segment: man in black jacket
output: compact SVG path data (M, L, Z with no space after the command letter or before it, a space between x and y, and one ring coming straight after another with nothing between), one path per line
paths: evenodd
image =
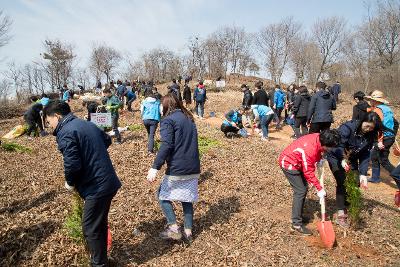
M353 106L353 111L352 120L356 120L361 121L366 117L368 113L368 109L370 106L367 101L364 100L365 94L361 91L357 91L359 92L354 93L353 97L357 105Z
M308 123L311 123L309 133L319 133L325 130L329 129L333 121L333 117L332 110L336 110L336 102L330 93L326 89L326 84L323 82L317 82L316 87L317 91L315 95L312 96L308 111L307 119Z
M107 238L108 216L111 202L121 185L121 184L116 174L107 150L111 143L111 139L107 134L92 123L79 119L72 114L69 105L63 101L52 100L46 108L47 119L50 125L54 130L58 147L63 156L64 161L65 187L69 190L76 189L80 196L85 200L82 221L82 226L84 235L90 250L92 266L108 266L107 251Z
M46 132L44 131L43 118L43 105L40 103L36 103L33 105L25 112L24 117L25 122L28 126L27 131L26 133L29 138L31 134L31 133L39 128L41 137L42 136L46 136Z
M263 82L261 81L257 81L255 84L255 86L257 90L258 91L254 93L254 95L252 103L254 105L263 105L268 106L268 103L269 99L268 95L262 87L263 86Z
M294 130L296 138L298 138L302 136L303 135L308 134L307 119L307 115L310 102L311 98L306 87L302 85L299 89L299 94L296 95L295 98L292 110L295 117L295 121ZM301 130L300 132L300 128L301 126Z

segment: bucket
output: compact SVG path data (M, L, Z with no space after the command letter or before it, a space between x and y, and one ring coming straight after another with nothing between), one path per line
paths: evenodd
M396 140L395 145L393 149L393 153L396 157L400 157L400 148L398 143Z

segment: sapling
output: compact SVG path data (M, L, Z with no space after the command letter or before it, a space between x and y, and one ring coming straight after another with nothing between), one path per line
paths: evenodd
M351 171L346 174L345 186L347 194L347 201L349 204L348 213L351 220L352 225L355 226L360 222L360 215L363 203L362 202L362 194L358 183L359 177L358 178L358 173L354 171Z
M83 205L83 201L82 199L76 191L73 195L72 200L72 209L68 215L64 224L64 226L68 234L72 239L78 243L83 243L84 241L84 237L82 229L82 225Z

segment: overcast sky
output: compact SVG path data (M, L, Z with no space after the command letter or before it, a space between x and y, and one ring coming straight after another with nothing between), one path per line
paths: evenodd
M143 52L152 48L163 46L177 52L185 52L189 36L198 35L204 37L222 26L229 25L243 26L248 32L255 32L267 24L277 22L288 16L293 16L308 29L318 17L326 17L334 15L345 17L350 27L357 25L362 21L366 13L365 4L363 0L337 0L333 1L303 0L242 0L141 0L57 0L1 0L0 8L13 19L13 23L11 31L12 39L7 46L0 48L0 68L4 69L6 63L14 60L19 64L24 64L38 58L43 49L43 42L46 38L57 39L68 42L74 45L79 64L87 65L92 42L103 42L123 52L128 52L135 58Z

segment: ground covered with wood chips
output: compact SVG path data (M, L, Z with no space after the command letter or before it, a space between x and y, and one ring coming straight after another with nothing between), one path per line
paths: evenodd
M319 241L316 225L319 214L319 205L314 189L310 190L305 206L306 214L314 219L309 225L315 236L305 238L289 232L292 191L277 163L277 158L282 149L290 142L291 129L287 126L280 132L271 131L271 142L262 142L257 136L246 139L225 139L219 129L223 113L240 105L242 96L240 92L229 91L222 93L209 93L209 101L206 105L206 113L216 112L217 117L196 121L200 136L217 139L220 145L205 152L201 159L202 171L199 188L200 200L195 206L194 242L189 246L179 242L174 243L160 240L158 236L166 223L155 196L158 184L150 185L145 178L154 158L146 156L146 132L140 127L124 132L122 145L112 145L109 150L114 165L123 185L113 201L109 217L110 226L113 236L113 247L111 253L115 266L329 266L400 266L400 213L394 205L395 183L385 174L384 183L369 186L368 190L363 192L364 202L361 226L345 230L335 226L337 245L333 250L324 250ZM72 195L64 189L62 158L57 149L54 136L31 140L21 137L14 141L33 149L31 153L23 153L0 151L0 266L87 266L87 255L83 246L76 243L66 235L63 224L71 207ZM330 216L335 212L335 182L330 174L327 179L328 209ZM351 103L343 102L335 113L336 125L349 119L351 112ZM138 111L134 113L124 113L119 121L122 126L141 123ZM0 136L5 134L21 121L22 117L0 121ZM81 117L85 115L79 99L72 102L74 112ZM394 164L400 159L392 158ZM133 107L138 108L138 100Z

